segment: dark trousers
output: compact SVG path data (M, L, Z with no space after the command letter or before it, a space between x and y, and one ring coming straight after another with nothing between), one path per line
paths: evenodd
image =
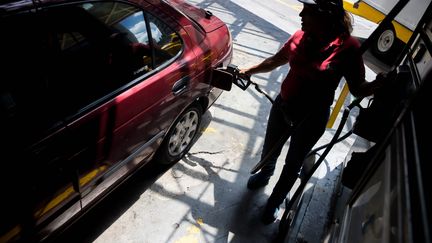
M304 159L324 132L329 115L329 107L318 108L319 104L312 109L307 109L298 104L296 105L285 102L278 95L271 109L262 153L262 158L271 151L272 155L269 159L267 164L261 169L260 174L270 177L274 174L276 162L286 141L290 138L290 142L289 149L287 153L284 166L278 181L273 190L268 202L272 206L278 206L283 202L296 180Z

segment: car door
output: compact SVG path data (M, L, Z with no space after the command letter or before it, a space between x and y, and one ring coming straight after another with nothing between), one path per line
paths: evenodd
M48 82L53 94L58 98L58 104L63 107L66 125L69 134L68 149L72 151L69 161L77 171L79 188L82 199L82 206L86 207L114 184L119 182L142 161L148 161L157 148L170 124L189 101L188 82L190 78L188 70L192 58L179 60L182 50L180 34L143 9L125 3L104 1L64 5L45 9L49 25L60 48L59 54ZM162 46L170 43L178 45L169 52L164 50Z
M80 211L81 207L75 170L68 160L71 151L67 147L69 134L63 121L61 109L49 94L46 84L47 76L46 69L52 62L55 48L51 43L48 33L41 27L43 22L39 16L31 12L18 14L2 18L0 25L3 35L0 41L0 51L3 64L0 69L1 80L0 85L0 137L2 141L0 147L1 161L0 190L2 194L2 207L0 207L0 241L3 242L20 238L24 241L38 241L38 232L45 228L49 232L50 228Z

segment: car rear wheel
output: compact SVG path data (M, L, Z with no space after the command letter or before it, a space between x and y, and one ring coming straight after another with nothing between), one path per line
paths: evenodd
M202 110L200 106L194 105L185 110L174 123L164 140L158 152L157 161L161 164L170 164L174 163L178 161L188 152L194 141L198 133L199 128L201 123L202 114Z

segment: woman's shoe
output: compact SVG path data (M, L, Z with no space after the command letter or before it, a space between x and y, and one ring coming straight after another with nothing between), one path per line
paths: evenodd
M261 217L261 222L266 225L273 223L277 218L278 216L279 210L279 206L270 206L267 204L264 209L263 213Z
M248 189L253 190L266 186L269 183L270 177L266 175L260 174L262 173L258 173L256 174L251 176L248 181L247 186Z

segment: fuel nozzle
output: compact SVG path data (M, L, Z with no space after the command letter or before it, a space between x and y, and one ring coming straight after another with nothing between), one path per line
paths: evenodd
M240 74L240 70L239 70L238 66L237 66L233 64L229 64L226 68L226 70L234 75L238 75Z
M226 71L233 75L233 83L237 86L243 90L246 90L250 84L251 83L250 78L249 76L240 74L240 70L237 66L233 64L229 64L226 68Z

